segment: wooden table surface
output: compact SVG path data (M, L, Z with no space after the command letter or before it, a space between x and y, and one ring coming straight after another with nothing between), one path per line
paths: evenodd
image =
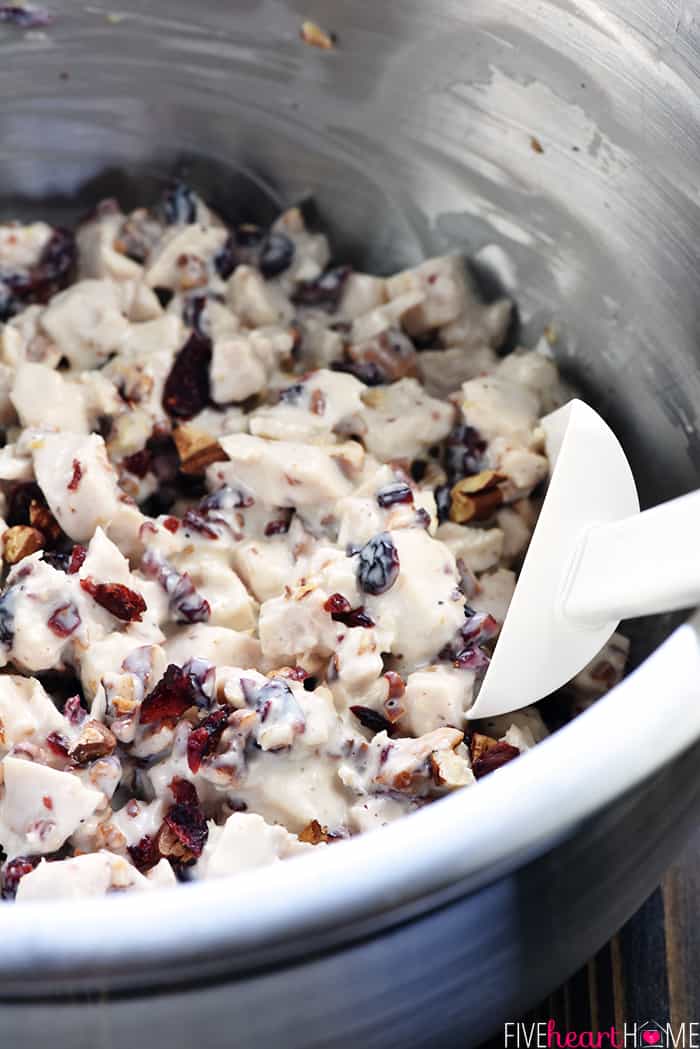
M519 1019L526 1023L554 1019L560 1031L606 1030L613 1024L620 1030L624 1022L654 1020L663 1025L669 1022L675 1027L680 1023L700 1020L700 832L699 828L678 861L671 866L661 885L619 932L592 960L563 986L556 990L530 1014ZM502 1032L489 1041L482 1049L503 1049L504 1040Z

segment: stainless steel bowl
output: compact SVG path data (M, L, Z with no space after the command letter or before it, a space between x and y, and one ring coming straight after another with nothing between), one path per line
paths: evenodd
M107 192L136 204L174 172L185 176L230 217L270 216L281 204L312 196L341 253L380 273L444 249L465 251L488 296L505 283L520 301L525 342L551 322L563 334L556 348L564 370L614 425L631 459L646 503L696 487L700 464L697 288L700 270L698 83L700 27L697 5L681 0L479 0L307 1L120 2L117 17L97 4L83 9L62 0L47 31L0 30L0 186L3 213L69 220ZM634 636L639 669L604 702L493 778L375 834L248 876L143 897L0 908L0 1045L108 1046L120 1041L137 1047L392 1046L472 1045L566 977L611 934L651 890L699 811L698 622L687 622L659 646L673 624L661 620L642 624ZM337 51L314 51L298 39L302 19L313 18L339 35Z

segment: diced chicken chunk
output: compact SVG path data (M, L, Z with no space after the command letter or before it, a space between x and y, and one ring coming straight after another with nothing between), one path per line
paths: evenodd
M47 766L7 755L0 764L3 776L4 789L0 803L0 844L10 860L21 853L33 855L51 853L59 849L70 836L95 810L103 798L102 793L85 787L79 778L71 773L58 771Z

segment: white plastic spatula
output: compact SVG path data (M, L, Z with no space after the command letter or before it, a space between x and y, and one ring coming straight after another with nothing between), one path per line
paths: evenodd
M601 417L582 401L575 399L542 420L552 472L547 493L492 660L468 717L472 719L509 712L545 697L573 677L598 653L621 619L691 607L700 602L700 490L641 513L631 468L615 435Z

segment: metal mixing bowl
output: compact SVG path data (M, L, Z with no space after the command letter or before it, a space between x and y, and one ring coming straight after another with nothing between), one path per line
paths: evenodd
M0 171L3 214L70 220L105 193L118 193L126 205L142 202L168 176L181 173L229 217L267 218L281 205L312 194L341 254L381 273L438 251L461 250L473 258L486 295L504 283L520 301L525 342L551 323L562 333L556 351L566 373L610 420L624 443L647 504L696 487L700 458L695 406L700 402L697 315L700 25L697 5L686 0L375 0L122 1L117 9L54 1L55 23L43 33L3 28L0 49ZM654 886L699 811L700 653L697 622L686 623L658 647L673 625L660 619L636 630L637 671L601 704L492 778L384 830L251 875L141 897L0 908L0 1046L134 1047L401 1047L472 1045L568 976L628 917ZM315 51L298 40L302 18L313 18L339 35L337 51Z

